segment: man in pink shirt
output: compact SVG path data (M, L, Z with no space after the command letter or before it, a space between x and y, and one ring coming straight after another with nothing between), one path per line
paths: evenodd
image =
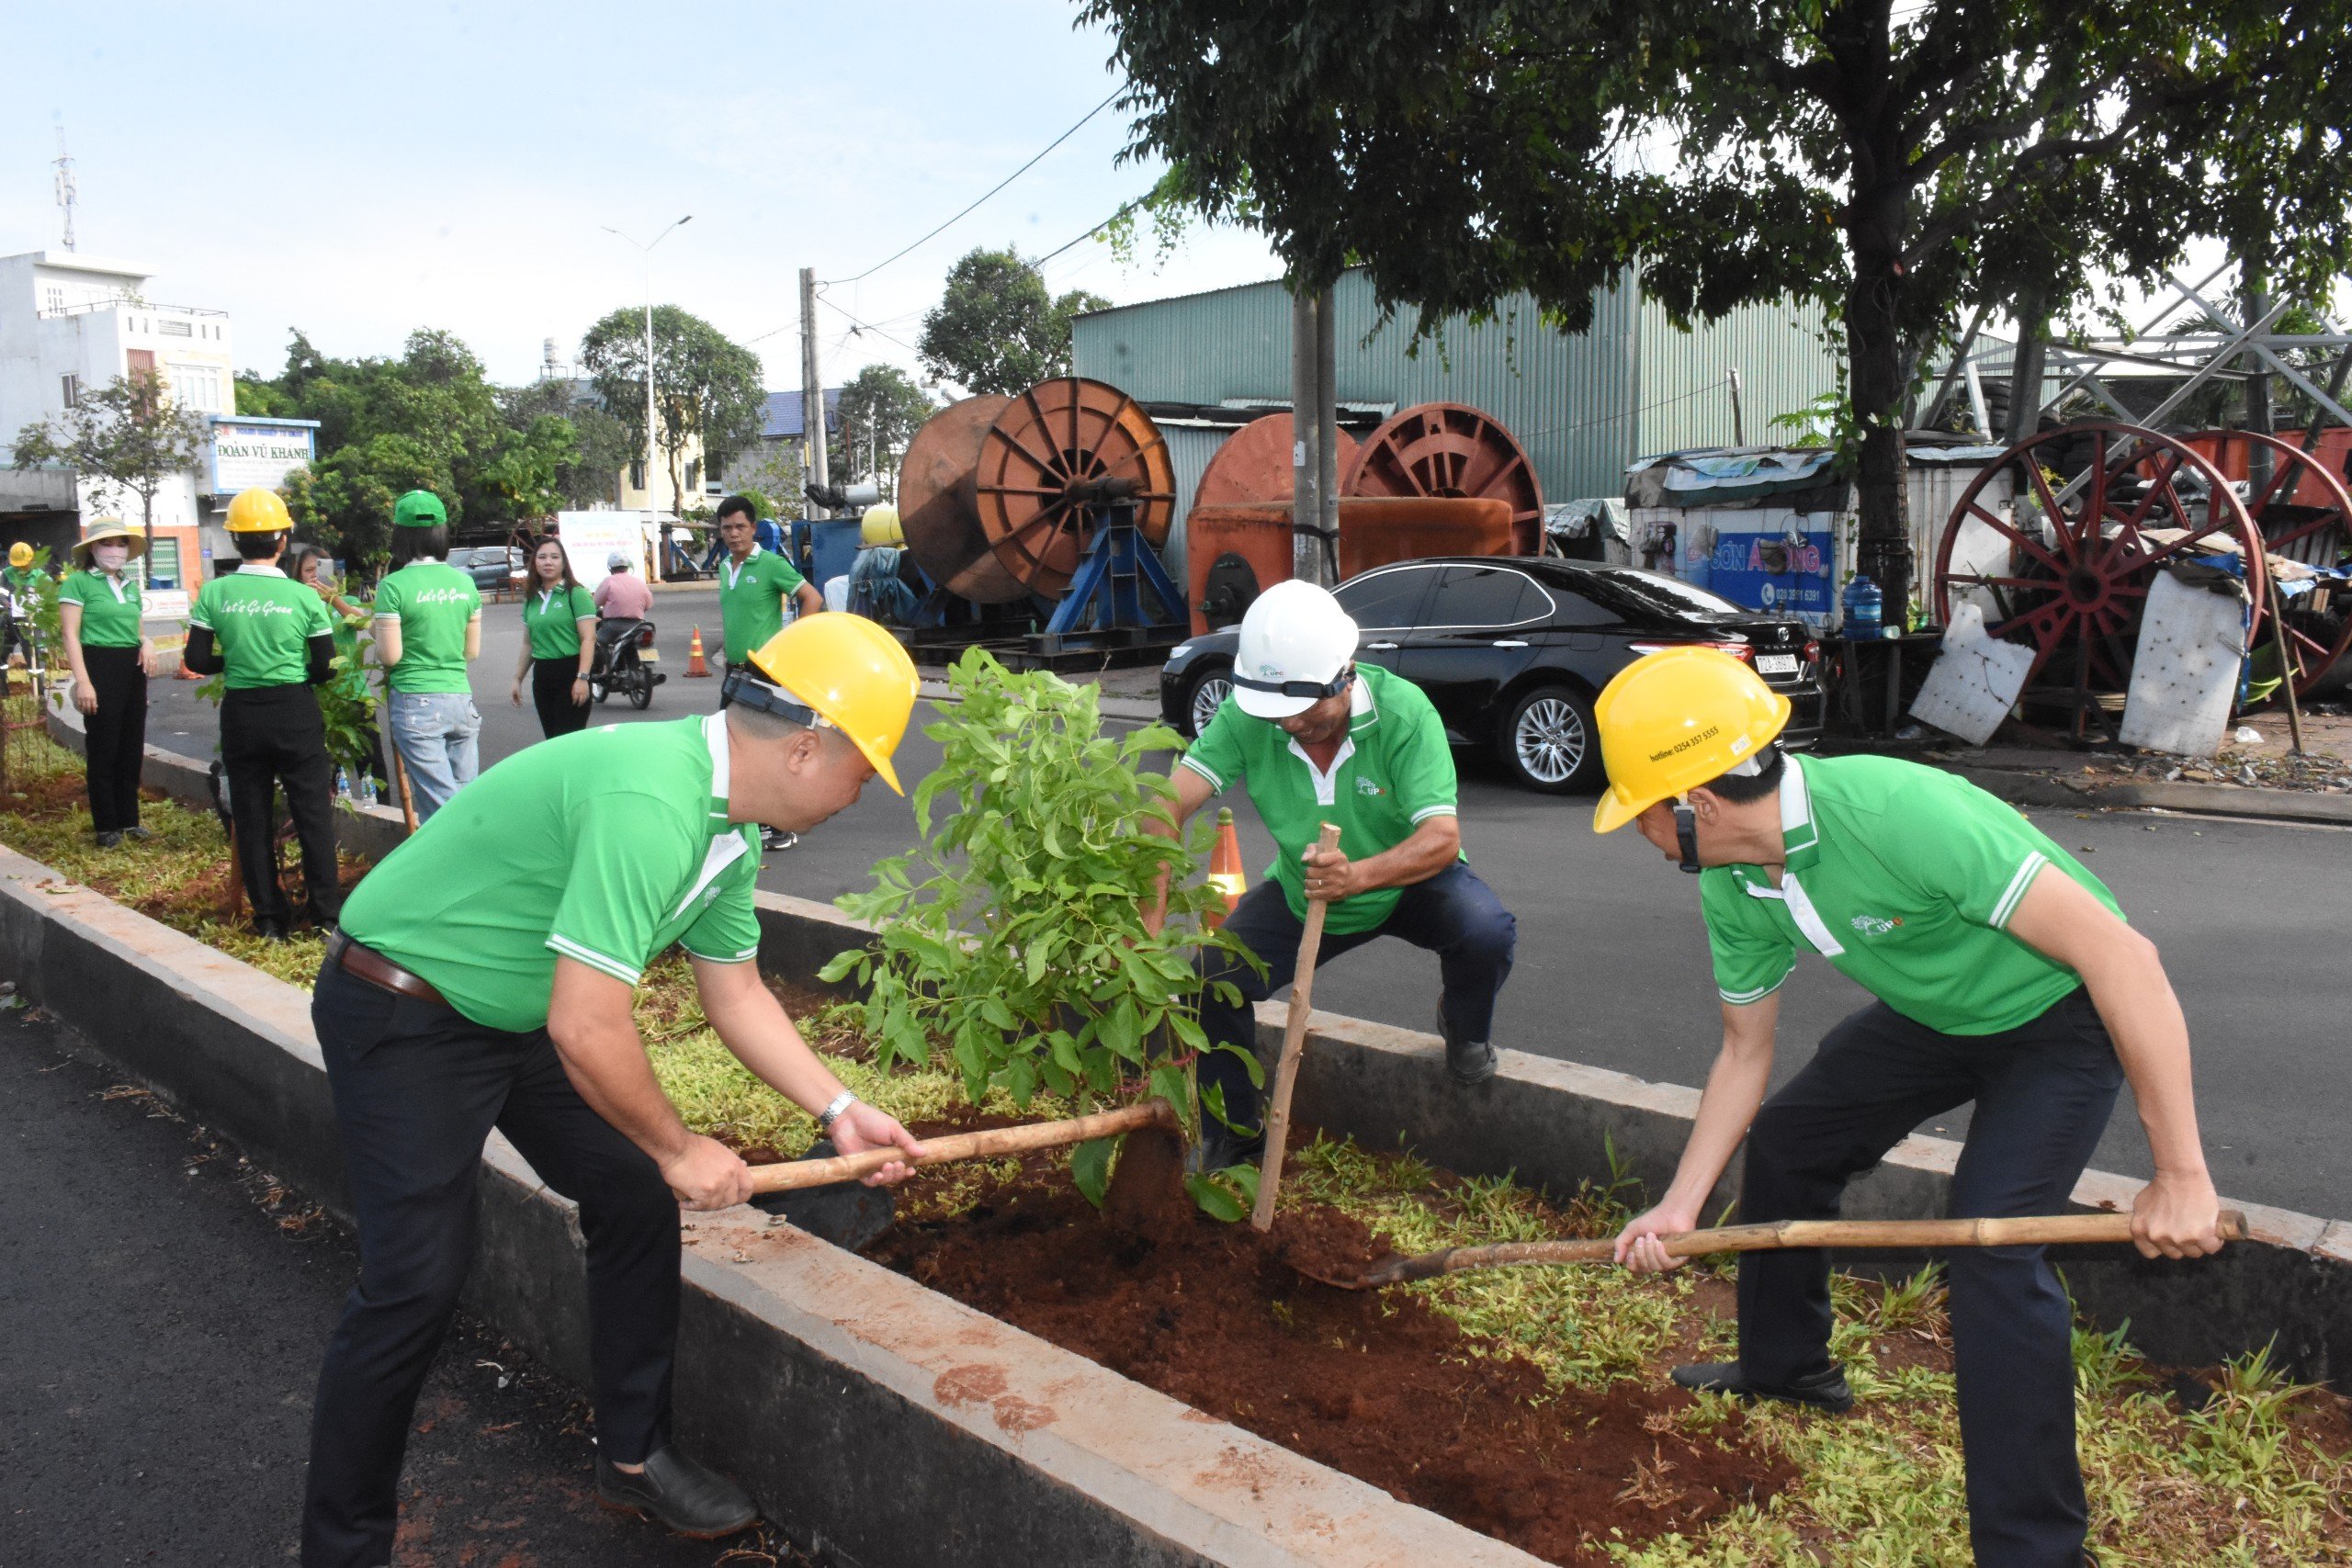
M649 584L632 574L628 557L616 551L607 557L608 575L594 591L593 597L600 616L606 619L649 619L652 603L652 594Z

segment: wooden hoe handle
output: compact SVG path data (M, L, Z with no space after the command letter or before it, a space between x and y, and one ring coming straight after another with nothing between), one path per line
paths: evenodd
M1080 1143L1150 1126L1174 1130L1178 1125L1173 1109L1164 1100L1155 1100L1065 1121L1037 1122L925 1139L926 1155L906 1163L921 1166L1016 1154ZM822 1159L796 1161L750 1167L753 1194L801 1190L859 1179L897 1160L908 1160L903 1152L894 1146Z
M1328 908L1327 900L1309 898L1288 1008L1284 1037L1265 1120L1266 1144L1251 1222L1255 1229L1263 1234L1271 1228L1285 1148L1293 1091L1310 1014L1312 987ZM1327 853L1338 848L1341 831L1338 825L1322 823L1317 850Z
M1721 1227L1677 1234L1659 1238L1668 1256L1681 1258L1738 1252L1806 1247L1912 1248L2119 1243L2132 1241L2132 1216L2120 1212L2066 1215L1914 1221L1793 1221ZM1397 1283L1489 1267L1609 1261L1613 1256L1614 1237L1593 1240L1517 1243L1453 1248L1394 1260L1365 1270L1367 1283ZM2243 1212L2224 1210L2216 1227L2225 1241L2244 1240L2250 1232Z

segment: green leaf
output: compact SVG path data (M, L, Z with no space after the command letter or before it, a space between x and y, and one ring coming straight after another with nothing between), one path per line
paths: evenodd
M1107 1192L1114 1149L1124 1140L1114 1137L1091 1139L1072 1148L1069 1161L1074 1182L1089 1202L1100 1210Z
M1184 1177L1185 1187L1199 1209L1219 1221L1229 1224L1239 1222L1250 1214L1251 1204L1242 1200L1235 1190L1225 1181L1207 1174L1194 1173Z
M819 971L818 979L829 984L838 982L848 976L853 971L861 969L870 956L865 950L858 949L840 953L831 960Z

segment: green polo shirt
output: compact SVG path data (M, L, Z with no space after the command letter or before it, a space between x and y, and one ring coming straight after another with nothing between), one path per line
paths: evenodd
M557 957L567 956L633 985L646 965L674 942L707 961L735 964L755 958L760 936L752 896L760 861L757 829L728 821L728 739L723 715L594 728L531 746L485 771L365 877L344 906L340 924L351 937L431 982L463 1016L491 1028L519 1032L545 1027Z
M480 614L481 598L470 577L441 561L417 560L385 577L378 585L372 611L377 619L398 618L401 630L401 659L390 671L390 684L394 692L412 694L468 694L470 690L464 654L466 626Z
M2106 886L2010 806L1953 774L1919 764L1881 757L1791 758L1779 793L1787 862L1779 887L1758 866L1710 867L1700 879L1719 992L1732 1005L1753 1003L1780 987L1801 952L1814 952L1901 1014L1941 1033L1981 1036L2019 1027L2077 989L2080 976L2007 933L2007 924L2039 871L2053 864L2120 914Z
M0 582L4 582L10 592L28 603L42 573L33 568L0 567Z
M1241 781L1278 847L1276 858L1265 874L1279 881L1293 915L1306 918L1302 852L1317 844L1323 821L1341 828L1340 848L1352 861L1394 849L1430 817L1456 815L1457 778L1442 722L1426 695L1406 679L1376 666L1359 665L1350 729L1328 773L1317 773L1303 748L1274 722L1250 716L1228 697L1181 761L1222 791ZM1385 922L1401 897L1400 888L1384 888L1329 905L1325 928L1336 935L1369 931Z
M782 629L784 622L783 604L799 590L806 579L780 555L758 547L739 566L731 556L722 558L718 568L724 657L730 666L741 664Z
M85 569L74 570L63 579L59 590L59 602L81 604L84 610L78 638L85 647L111 648L136 648L141 640L141 583L131 566L119 578Z
M578 620L595 620L597 612L593 596L588 589L575 585L550 590L535 588L528 592L523 606L523 618L533 660L576 658L581 648Z
M247 562L236 572L205 583L191 606L187 625L211 632L222 660L227 689L246 690L305 683L308 678L308 639L332 632L332 619L315 590L288 580L277 566Z

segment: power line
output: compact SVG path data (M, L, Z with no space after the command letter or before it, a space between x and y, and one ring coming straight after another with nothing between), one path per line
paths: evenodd
M901 258L946 230L1010 185L1112 104L1127 88L1123 85L1006 178L949 219L888 258L850 277L824 281L828 285L858 282Z
M819 302L851 321L854 328L869 332L911 353L921 353L919 349L879 327L860 319L822 295L818 295Z
M1034 259L1029 265L1041 269L1044 265L1095 235L1149 199L1148 195L1128 200L1110 216L1053 251Z

